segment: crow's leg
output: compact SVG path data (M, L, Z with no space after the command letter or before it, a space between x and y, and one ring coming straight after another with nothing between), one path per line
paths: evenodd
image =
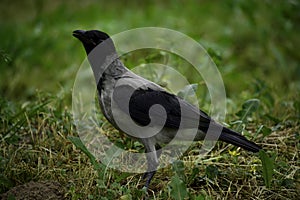
M152 140L146 140L144 144L145 145L145 149L147 161L147 172L144 173L143 178L144 180L146 177L146 182L145 186L147 190L153 177L156 172L157 168L159 164L158 160L161 154L161 148L158 144L154 145L151 141Z
M152 168L153 168L153 166L149 166L149 162L150 163L154 162L151 160L151 156L149 155L147 158L148 165L148 169L147 172L144 173L143 178L144 179L146 178L148 173L150 173ZM155 149L157 159L157 163L159 159L162 152L161 146L157 144L155 146L156 151ZM157 167L156 165L155 172ZM152 177L154 175L153 173ZM147 149L146 152L147 154ZM159 164L158 162L157 165Z

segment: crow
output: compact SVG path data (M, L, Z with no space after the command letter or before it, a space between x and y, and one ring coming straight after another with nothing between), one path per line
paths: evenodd
M87 55L93 71L97 85L98 94L100 107L107 120L116 128L124 132L130 137L139 141L144 145L147 159L147 165L148 169L143 176L146 180L145 187L148 189L150 183L156 171L159 164L158 160L161 153L161 145L169 143L173 139L199 141L204 139L209 130L215 130L211 137L212 140L220 140L234 145L255 153L262 148L253 142L248 140L239 133L221 125L214 120L203 111L179 97L170 93L160 86L135 74L125 67L118 56L113 42L109 35L101 31L95 30L83 31L85 30L75 30L72 35L79 39L82 43ZM196 130L195 134L179 133L178 130ZM131 128L138 126L140 128Z

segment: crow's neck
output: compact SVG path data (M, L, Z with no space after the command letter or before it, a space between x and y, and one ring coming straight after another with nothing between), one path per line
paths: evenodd
M124 73L124 66L120 60L116 52L115 51L111 51L101 52L93 51L88 55L88 59L91 65L96 82L98 83L102 76L117 76Z

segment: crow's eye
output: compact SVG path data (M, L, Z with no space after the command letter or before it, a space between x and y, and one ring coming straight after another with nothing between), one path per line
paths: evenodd
M94 45L96 45L100 43L98 39L96 38L90 38L90 42Z

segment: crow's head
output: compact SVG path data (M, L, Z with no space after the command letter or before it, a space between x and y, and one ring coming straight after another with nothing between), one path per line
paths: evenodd
M110 38L106 33L96 30L91 30L87 31L81 30L76 30L74 31L73 32L73 36L77 38L82 42L87 53L88 54L98 45L102 42Z

